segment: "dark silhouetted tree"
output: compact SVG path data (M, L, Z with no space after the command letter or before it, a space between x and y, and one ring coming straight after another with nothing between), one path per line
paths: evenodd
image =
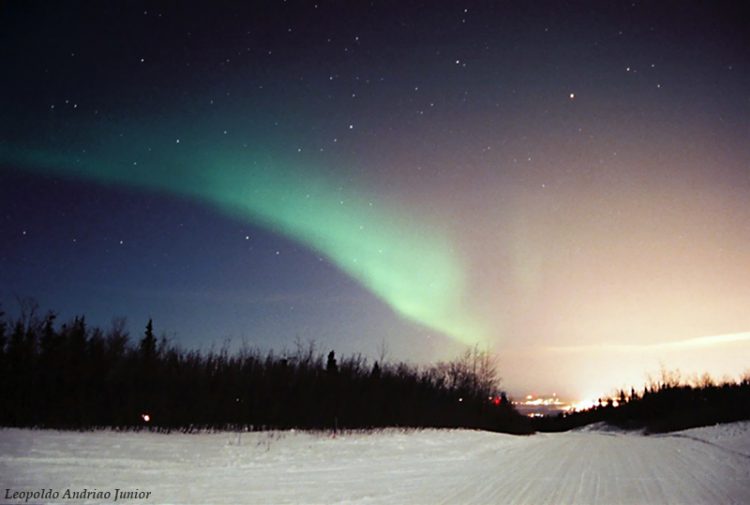
M140 343L140 350L142 358L146 361L150 361L155 357L157 341L153 331L153 322L150 318L146 326L144 335Z
M337 374L338 370L337 362L335 357L335 353L332 349L329 353L327 357L326 368L327 373L332 374Z

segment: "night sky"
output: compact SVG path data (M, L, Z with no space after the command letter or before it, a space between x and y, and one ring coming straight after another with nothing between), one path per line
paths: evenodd
M316 340L319 349L376 357L385 346L391 359L422 363L454 357L470 344L496 353L504 386L516 394L555 392L580 399L643 383L662 366L735 378L750 367L750 42L740 2L275 2L3 2L0 6L0 299L6 313L17 313L17 296L31 296L64 320L83 313L91 324L106 326L114 316L127 316L130 333L139 338L147 320L182 347L207 350L227 342L280 351L294 348L295 339Z

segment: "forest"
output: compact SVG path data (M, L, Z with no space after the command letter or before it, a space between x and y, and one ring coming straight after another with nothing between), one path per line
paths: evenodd
M338 357L334 350L319 352L313 342L298 342L291 352L274 353L245 348L231 353L227 348L206 352L185 350L156 335L153 321L146 322L143 334L131 339L123 319L115 319L109 329L88 326L83 315L59 325L55 312L40 313L36 302L24 300L18 317L11 319L0 311L0 393L4 404L0 412L0 426L70 429L112 428L192 431L210 429L305 429L330 430L387 427L463 427L515 433L529 433L532 429L527 419L518 414L499 388L498 373L489 353L473 348L455 360L424 366L378 361L371 363L361 355Z
M715 382L707 375L691 383L683 381L678 372L662 371L659 379L652 380L641 390L620 391L591 409L532 419L520 415L500 388L499 375L491 354L473 347L454 360L425 366L386 361L384 357L371 363L361 355L338 357L334 350L319 352L314 342L295 341L294 350L277 353L245 347L231 353L227 346L217 351L185 350L156 335L153 320L146 323L142 334L131 339L123 318L115 318L109 329L89 326L82 315L59 325L55 312L41 313L35 301L23 299L18 317L10 318L0 309L0 396L4 402L0 414L0 426L75 429L101 428L197 431L209 429L257 430L294 428L330 431L387 427L471 428L526 435L537 431L564 431L598 422L649 433L665 432L718 423L750 419L750 373L738 381Z

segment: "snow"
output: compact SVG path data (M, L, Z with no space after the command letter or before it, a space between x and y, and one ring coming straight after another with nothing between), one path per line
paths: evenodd
M115 503L207 503L294 504L319 503L378 504L718 504L750 503L750 423L736 423L661 435L649 435L592 429L573 432L522 437L467 430L395 430L344 433L333 437L327 433L291 432L175 434L98 432L82 433L11 429L0 429L0 503L24 503L6 499L5 493L40 489L112 491L116 489L151 491L149 499L119 501ZM105 503L101 500L51 500L56 503Z

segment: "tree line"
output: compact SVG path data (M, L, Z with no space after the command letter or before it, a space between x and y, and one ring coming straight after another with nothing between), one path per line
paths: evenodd
M373 362L359 355L339 358L334 351L319 353L314 344L298 342L293 352L274 353L245 348L233 353L227 349L205 352L184 350L155 335L153 322L149 320L141 336L132 340L122 319L116 319L108 330L89 326L82 315L60 325L54 312L41 315L35 302L23 301L19 317L9 320L0 310L0 395L3 399L0 425L9 426L78 429L102 427L192 431L206 429L355 429L393 426L414 427L460 427L528 434L531 426L498 391L499 382L495 365L489 353L473 348L453 361L420 367L403 363Z
M613 397L601 399L595 407L581 412L565 413L550 417L533 419L534 427L540 431L563 431L597 422L603 422L625 429L643 430L647 433L671 432L690 428L750 419L750 371L737 381L727 380L716 382L707 374L691 383L682 379L680 372L663 369L658 379L651 379L640 392L633 388L628 392L620 389Z

